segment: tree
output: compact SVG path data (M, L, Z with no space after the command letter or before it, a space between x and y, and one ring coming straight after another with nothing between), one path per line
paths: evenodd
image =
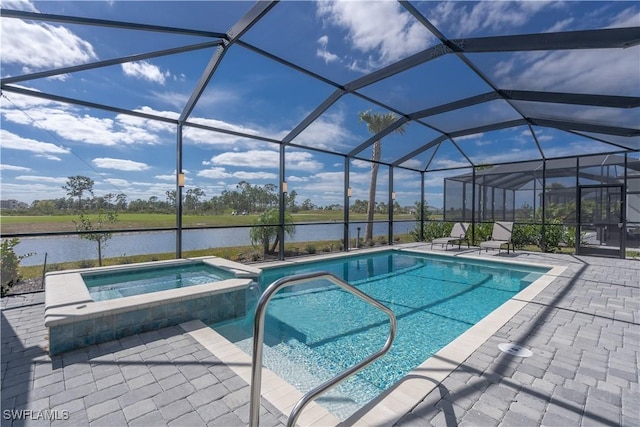
M295 200L297 196L297 194L296 190L291 190L293 191L288 192L285 196L286 209L291 212L298 212L299 208L296 204Z
M253 222L253 226L250 230L250 238L253 246L262 243L264 256L269 253L273 254L279 242L279 211L276 209L272 209L264 212ZM284 230L286 234L292 236L295 232L295 226L293 223L293 218L289 213L285 213L284 223ZM275 239L272 247L270 249L270 240L275 237Z
M192 211L196 211L200 205L201 201L200 200L201 197L205 197L205 194L203 190L199 188L195 188L187 190L186 195L184 201L184 206L186 210Z
M172 190L172 191L167 190L165 193L169 207L176 207L176 190Z
M315 206L310 199L305 199L301 206L301 210L307 211L308 210L314 210L315 208Z
M82 211L78 220L78 221L73 220L77 231L91 231L96 233L84 234L79 235L81 238L97 242L98 247L98 252L99 266L102 266L102 251L106 241L112 237L112 233L104 231L101 231L105 225L112 224L117 222L117 212L110 210L106 210L100 209L95 220L93 220Z
M377 139L373 145L371 171L371 180L369 190L369 200L367 214L367 222L365 234L365 240L370 241L373 239L373 222L375 206L375 196L377 184L377 178L379 167L379 163L381 156L381 139ZM368 130L371 134L375 135L396 121L397 117L392 113L374 113L368 110L359 114L359 121L367 124ZM399 134L404 134L405 130L405 124L393 130Z
M79 176L68 177L67 184L61 187L64 189L70 197L78 197L78 206L79 210L82 210L82 197L85 192L89 192L93 197L93 190L94 182L91 178L84 176L77 175Z

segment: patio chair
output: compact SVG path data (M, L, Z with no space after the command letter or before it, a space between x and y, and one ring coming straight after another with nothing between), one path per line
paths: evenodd
M513 222L501 222L495 221L493 228L491 239L480 243L480 254L482 249L489 250L487 248L498 249L499 253L503 245L507 244L507 253L509 253L509 246L512 245L511 239L513 226ZM513 247L514 253L515 251L515 247Z
M469 241L466 235L469 225L468 223L455 223L448 237L436 238L431 241L431 249L433 248L433 244L440 244L447 250L449 242L458 242L459 248L460 249L462 241L466 241L469 248Z

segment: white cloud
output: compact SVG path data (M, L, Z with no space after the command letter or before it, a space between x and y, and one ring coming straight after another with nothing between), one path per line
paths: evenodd
M299 135L293 140L297 144L329 150L343 150L350 147L356 138L347 128L344 124L345 120L345 114L341 111L327 112L310 125Z
M316 50L316 55L324 60L325 64L329 64L329 63L338 61L340 60L339 56L335 54L330 52L327 47L328 45L328 36L324 35L318 39L318 44L321 46Z
M301 177L293 175L287 177L287 182L292 182L290 183L297 182L308 182L310 178L308 177Z
M156 179L164 181L176 181L176 177L175 173L173 174L161 175L157 175L153 177L156 178Z
M103 181L119 188L124 188L129 187L130 183L128 180L116 178L107 178Z
M557 22L549 28L546 32L557 32L567 30L574 21L574 18L570 17L559 21Z
M66 148L58 146L54 144L38 141L33 139L25 138L10 132L5 129L0 129L0 139L2 142L2 149L11 149L28 151L44 155L45 154L67 154L71 152Z
M266 168L277 169L279 166L279 154L277 151L257 150L252 150L245 152L226 152L212 157L211 164L217 165L238 166L256 168Z
M614 95L638 96L640 92L640 68L638 62L640 55L640 46L636 46L625 49L599 49L516 53L507 60L496 63L494 70L498 85L504 89L517 89ZM640 24L640 14L637 8L629 8L608 21L608 27L636 26Z
M22 175L24 176L19 176L15 178L16 180L42 183L46 183L65 184L69 178L63 177L48 177L44 176Z
M226 168L218 167L214 167L212 168L200 171L197 174L197 176L214 179L223 179L230 178L233 176L224 169Z
M221 165L241 167L260 168L268 168L277 169L279 166L279 152L268 150L251 150L244 152L228 152L217 155L211 159L211 163L215 165ZM320 162L313 160L313 156L311 153L298 151L287 151L285 158L285 165L286 169L303 170L311 172L323 168Z
M127 144L157 144L165 141L175 142L175 126L162 122L120 114L112 118L97 117L89 114L91 110L16 94L8 94L11 103L3 104L2 114L5 121L22 125L26 125L49 131L66 140L93 145L109 146ZM147 107L142 107L139 111L160 115L165 117L173 114L177 116L175 112L157 112ZM28 110L27 116L22 110ZM166 135L171 135L170 141ZM167 133L164 137L161 133Z
M0 170L13 171L19 171L24 172L31 171L32 169L27 167L17 166L5 164L0 164Z
M366 161L357 159L353 159L351 162L351 166L358 168L367 168L367 169L371 168L371 162Z
M396 2L383 1L377 2L347 2L319 1L317 5L317 15L327 23L346 30L348 40L354 49L367 56L363 58L349 60L352 69L368 70L389 64L427 47L434 37L431 33Z
M629 93L629 82L640 82L640 69L637 64L640 56L640 47L636 46L624 50L610 49L522 53L514 55L509 61L496 64L496 70L505 67L510 67L520 71L498 76L498 86L506 89L521 88L530 90L566 92L617 95L638 95L638 86L632 89L633 93Z
M62 159L60 157L48 154L36 154L35 157L43 158L48 160L55 161L62 161Z
M131 62L120 64L125 75L140 79L146 80L164 85L167 77L171 76L170 72L163 73L160 68L146 61L140 61L136 62Z
M509 2L504 1L483 1L474 3L452 2L440 2L431 12L429 17L436 26L442 28L455 37L469 36L485 30L490 30L495 33L505 29L512 29L520 27L533 19L535 15L550 4L550 2L534 1ZM559 5L551 3L553 8Z
M611 28L636 27L640 25L640 9L636 6L634 7L630 7L622 11L612 19L608 27Z
M151 167L145 163L137 162L129 160L122 159L106 158L96 158L91 161L96 167L104 169L112 169L124 171L143 171L147 170Z
M264 172L251 172L239 171L233 173L232 176L239 179L244 180L260 180L277 179L277 174Z
M57 68L89 62L98 58L92 45L88 42L82 39L66 28L43 23L26 22L20 19L3 19L0 28L2 43L2 63L22 66L24 72L30 72L34 70ZM18 8L34 11L34 7L28 7L29 3L22 3L23 7ZM11 7L17 3L9 2L7 7Z
M410 159L402 163L402 166L415 169L422 170L426 165L423 161L416 159Z
M7 9L14 10L19 10L31 12L39 12L35 7L30 1L20 0L0 0L0 6Z
M273 173L263 172L250 172L244 171L228 172L225 168L219 167L214 167L205 170L199 171L196 176L213 179L224 179L235 178L239 180L272 180L277 179L278 175Z

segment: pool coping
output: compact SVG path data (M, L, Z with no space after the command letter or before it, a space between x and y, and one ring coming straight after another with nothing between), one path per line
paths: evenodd
M274 261L260 264L261 269L354 256L391 250L401 252L414 252L474 261L495 262L531 267L550 268L548 272L502 304L473 326L410 372L390 388L363 406L343 422L314 401L300 414L299 423L309 426L348 425L369 426L392 425L415 407L448 376L504 325L569 267L533 262L528 263L506 259L492 260L475 253L462 254L453 252L448 253L430 249L420 244L402 246L368 248L346 253L334 253L283 261ZM192 321L181 325L193 337L247 382L251 384L251 357L234 344L200 321ZM303 394L285 380L264 367L261 396L287 416Z

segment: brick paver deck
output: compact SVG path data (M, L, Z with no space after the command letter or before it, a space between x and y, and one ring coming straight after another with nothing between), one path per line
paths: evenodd
M508 259L570 266L567 270L478 349L421 402L396 423L400 426L640 426L640 394L638 376L640 345L640 261L517 252ZM43 325L44 294L37 293L2 299L2 426L34 425L149 426L243 426L248 424L249 385L179 327L172 327L81 349L51 358L45 352L47 332ZM260 425L279 426L286 424L286 417L264 399ZM521 358L500 352L497 345L504 342L518 343L532 350L533 357ZM507 256L488 252L487 259ZM69 419L47 420L51 415Z

